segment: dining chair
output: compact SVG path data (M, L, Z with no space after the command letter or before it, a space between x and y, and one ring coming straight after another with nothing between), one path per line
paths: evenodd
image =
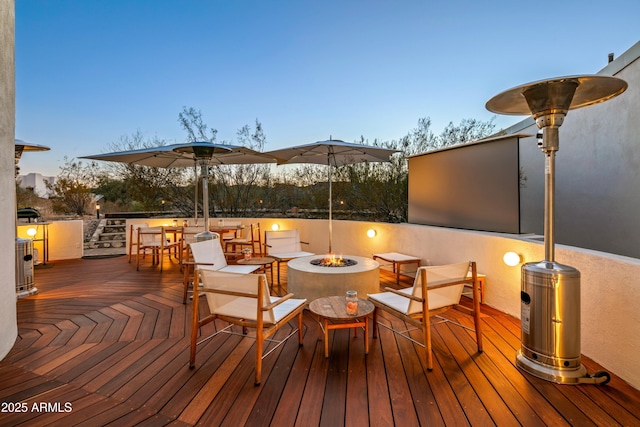
M383 326L425 348L426 356L426 366L430 372L433 368L433 355L431 339L431 333L432 319L437 318L441 322L449 322L468 329L467 327L441 316L447 310L458 307L464 286L471 286L473 291L473 309L469 311L473 316L475 328L475 336L478 352L482 352L482 338L480 316L480 296L475 262L460 263L437 266L428 266L418 268L413 286L398 290L387 287L384 293L368 294L368 300L373 303L375 307L373 315L373 337L377 338L378 326ZM409 335L410 330L400 331L377 321L380 310L399 318L421 331L422 344Z
M198 283L195 273L195 269L212 270L244 274L248 274L253 272L261 267L258 265L228 265L226 256L222 249L221 241L218 234L214 233L213 239L189 243L189 251L192 261L183 261L183 303L186 304L190 284ZM189 280L192 276L193 271L193 280Z
M293 259L306 256L314 255L314 253L308 252L302 250L302 244L308 244L308 242L302 242L297 229L293 230L289 230L265 231L265 239L266 255L275 259L277 267L277 280L280 285L280 264L285 263Z
M128 251L129 249L129 263L131 263L133 253L132 250L135 245L137 251L138 245L138 228L148 228L148 223L143 223L141 224L135 224L137 225L132 224L130 225L129 242Z
M146 256L147 251L151 251L152 259L152 265L159 264L161 272L163 269L162 257L166 251L167 255L171 256L172 250L180 262L181 260L181 256L178 251L182 242L178 241L173 241L168 238L164 227L149 227L145 228L138 228L137 255L137 270L139 270L140 264L140 259Z
M226 219L222 220L224 224L224 227L233 227L233 229L220 233L221 240L226 242L227 241L239 237L238 231L242 223L242 220L230 220ZM215 225L213 223L210 227L215 229ZM209 220L212 222L215 222L215 218Z
M270 296L268 283L265 274L245 274L231 273L213 270L205 270L198 268L196 272L203 284L202 288L195 287L194 291L190 358L189 365L192 370L195 366L195 362L197 345L221 333L232 333L256 339L255 354L255 368L254 385L260 385L263 359L288 339L297 333L300 347L303 343L303 323L302 314L306 304L306 299L294 299L291 293L281 297ZM200 327L215 321L217 318L227 323L226 327L216 331L213 335L197 342ZM297 327L291 327L291 331L281 340L275 340L270 338L280 329L297 317ZM199 293L205 293L210 314L201 318L199 314ZM235 325L242 327L242 333L234 332L231 328ZM265 343L276 343L265 354ZM255 336L248 335L247 328L255 329Z
M253 256L261 256L262 252L262 240L260 230L260 223L252 223L249 228L249 232L248 236L242 236L230 239L225 241L225 251L228 252L231 247L235 252L239 248L241 253L243 248L250 247L252 251Z

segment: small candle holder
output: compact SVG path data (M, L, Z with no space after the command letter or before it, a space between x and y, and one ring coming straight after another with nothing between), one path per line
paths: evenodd
M358 300L357 291L351 290L350 290L346 292L346 311L349 316L357 316L358 310Z
M246 248L244 249L243 250L243 255L245 260L247 260L251 259L252 255L252 249L250 248Z

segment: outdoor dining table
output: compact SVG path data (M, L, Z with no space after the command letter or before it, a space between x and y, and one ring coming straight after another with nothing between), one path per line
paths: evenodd
M239 230L244 228L244 226L242 225L211 225L210 224L209 231L217 233L221 235L221 236L225 233L233 232L237 232Z

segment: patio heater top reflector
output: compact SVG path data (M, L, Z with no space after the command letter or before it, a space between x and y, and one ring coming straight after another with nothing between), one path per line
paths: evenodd
M196 159L201 160L211 160L214 154L229 153L231 150L220 145L215 144L210 142L194 142L186 144L184 147L178 147L173 150L177 152L188 153L193 153Z
M500 114L513 115L533 115L534 119L545 113L571 110L606 101L626 91L627 85L625 81L614 77L593 75L583 75L581 76L571 76L533 82L507 90L495 96L486 103L486 108L490 111ZM572 92L573 96L569 96Z

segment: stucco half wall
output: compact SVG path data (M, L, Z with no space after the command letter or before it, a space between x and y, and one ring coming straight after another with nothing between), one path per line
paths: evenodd
M521 254L527 263L544 260L544 248L541 237L471 231L411 224L396 224L348 221L333 221L333 250L337 254L371 257L373 253L397 251L420 257L424 264L442 264L470 260L477 262L479 272L486 275L485 301L487 305L520 318L520 307L521 272L519 267L509 267L503 261L504 254L510 250ZM581 273L581 352L640 390L640 366L637 362L637 356L640 352L640 335L637 330L640 320L640 260L632 258L566 246L556 245L556 261L577 268ZM241 218L244 225L259 221L262 230L270 229L274 223L282 229L299 229L302 240L310 243L303 248L318 255L328 252L328 221L278 218ZM369 229L376 230L375 238L366 237ZM130 220L126 225L145 222L150 220Z
M526 263L544 260L544 248L541 236L513 235L410 224L397 224L349 221L333 221L333 249L336 254L371 257L373 253L390 252L401 252L421 258L423 264L441 264L471 260L477 262L479 272L486 275L485 302L491 307L520 318L521 267L509 267L503 261L504 254L512 250L523 256ZM640 260L601 252L560 245L556 245L556 261L577 268L581 273L581 352L596 362L640 390L640 366L637 362L637 356L640 352L640 281ZM280 229L299 229L302 241L310 242L303 249L318 254L327 253L329 244L328 221L279 218L240 218L244 224L259 222L262 230L268 230L276 223ZM145 222L151 225L162 225L165 220L127 220L127 227ZM366 237L369 229L376 230L375 238Z

